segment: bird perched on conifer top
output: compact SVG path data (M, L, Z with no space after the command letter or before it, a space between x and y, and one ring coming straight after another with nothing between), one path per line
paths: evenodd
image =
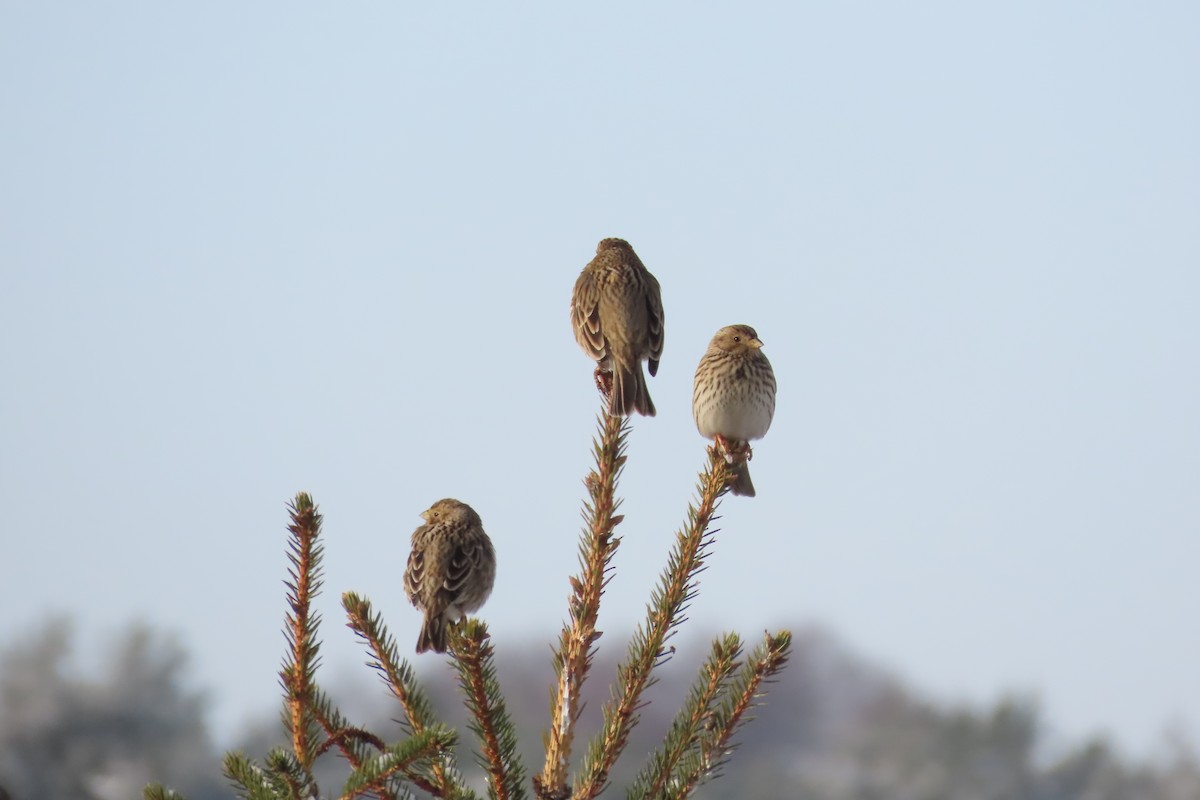
M595 257L584 267L575 284L571 304L571 319L575 338L586 354L598 363L596 374L597 381L610 397L610 409L614 415L627 416L635 412L649 417L656 414L640 362L647 359L650 376L655 376L662 355L664 336L664 317L659 283L643 264L627 241L617 238L605 238L598 243Z
M411 549L403 579L405 591L411 603L424 613L424 621L417 641L416 652L421 653L431 649L440 653L446 651L446 626L479 609L488 598L493 588L496 570L496 557L492 542L484 531L480 516L467 504L448 498L435 503L421 515L426 522L412 533Z
M730 491L735 495L756 496L747 465L751 452L748 442L762 438L770 427L775 407L776 383L770 362L761 350L763 343L753 328L746 325L732 325L721 328L712 339L697 368L694 385L693 412L698 429L702 435L713 440L725 455L733 473L730 483Z

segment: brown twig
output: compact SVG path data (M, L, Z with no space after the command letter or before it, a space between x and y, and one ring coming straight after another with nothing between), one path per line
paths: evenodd
M365 796L382 797L392 793L388 786L399 776L408 777L419 772L419 763L439 758L440 754L452 747L456 738L454 732L441 725L428 729L425 733L414 736L386 748L377 756L369 760L351 774L339 799L350 800ZM470 793L457 793L457 789L452 789L450 793L435 795L457 798L471 797Z
M317 755L323 754L334 747L338 748L354 769L362 766L362 758L357 755L348 744L353 741L361 742L383 751L385 746L382 739L366 730L355 727L334 728L329 726L329 720L318 714L317 718L327 736L326 740L318 747Z
M672 784L674 791L667 798L687 798L700 780L714 775L732 751L730 741L735 732L749 719L745 715L762 695L763 686L784 667L790 655L791 633L786 630L775 634L765 634L764 640L741 668L738 675L727 688L729 695L710 719L708 735L702 738L690 762L683 764Z
M739 665L738 658L741 652L741 640L736 634L727 634L713 642L710 655L701 668L699 678L688 699L673 723L662 748L653 756L637 779L638 795L649 798L663 797L680 762L698 743L712 719L713 707L728 684L730 677Z
M453 628L449 640L449 650L473 720L471 726L481 743L483 766L488 775L491 796L499 800L523 800L524 771L517 758L515 733L496 680L493 662L493 650L486 626L481 621L469 619Z
M321 581L318 564L321 556L321 547L318 540L322 518L308 493L299 493L289 508L292 523L288 529L290 535L288 597L289 611L285 619L285 634L289 647L289 653L280 673L281 682L285 689L288 720L294 754L301 767L311 776L312 761L315 756L315 727L311 711L312 680L318 649L315 632L318 620L311 612L311 601L319 589Z
M543 772L532 780L537 796L543 800L562 800L570 795L567 777L576 723L582 710L581 695L590 667L595 643L601 635L596 626L601 597L607 583L609 566L620 540L612 533L622 518L615 513L618 502L615 498L616 480L626 460L624 454L628 426L626 418L606 413L600 422L600 439L594 446L596 468L584 479L591 498L586 505L587 526L580 544L581 575L570 577L569 623L564 624L555 658L557 685L552 698L550 729L546 735L546 756Z
M483 755L491 784L495 789L498 797L507 800L509 796L505 790L505 774L504 765L500 755L500 747L494 727L489 724L487 712L488 704L479 667L479 651L466 650L457 655L463 662L465 668L471 677L467 687L473 704L481 710L477 718L481 732Z
M398 664L373 618L370 602L348 592L343 595L343 605L349 617L348 626L367 644L373 659L368 665L381 673L385 682L404 710L408 728L413 733L422 733L427 725L422 710L415 706L409 693L402 667Z
M341 598L348 617L348 625L367 645L372 656L369 666L379 671L392 694L399 702L406 718L401 722L414 735L424 733L432 721L431 711L425 699L414 694L415 685L411 669L399 661L394 644L382 629L382 622L373 614L369 601L351 592L345 592ZM414 771L405 773L405 777L420 788L437 797L454 796L458 789L449 764L442 760L435 760L430 769L432 780Z
M711 445L708 449L709 464L699 480L699 508L689 508L689 523L677 535L677 541L648 611L647 620L637 633L628 660L618 667L617 696L604 707L604 729L592 745L572 796L577 800L592 800L606 787L610 771L626 745L629 733L636 721L644 690L649 685L652 669L670 657L663 647L674 627L683 621L682 615L694 594L696 576L702 567L705 547L712 540L709 528L720 498L726 489L728 467L723 456Z

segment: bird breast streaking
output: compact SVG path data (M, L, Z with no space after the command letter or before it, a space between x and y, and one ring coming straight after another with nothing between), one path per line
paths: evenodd
M733 473L729 488L734 495L756 496L746 463L752 455L748 441L761 439L770 427L775 409L776 381L770 362L761 350L763 343L753 328L747 325L732 325L721 328L712 339L698 366L694 380L693 413L698 430L704 437L712 439L725 455Z

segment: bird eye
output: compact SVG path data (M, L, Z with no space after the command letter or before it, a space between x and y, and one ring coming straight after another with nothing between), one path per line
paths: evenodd
M742 337L734 335L733 340L735 342L740 342Z

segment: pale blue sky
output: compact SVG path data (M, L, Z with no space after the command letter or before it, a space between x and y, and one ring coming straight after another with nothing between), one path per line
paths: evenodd
M91 650L133 618L176 631L196 654L195 680L214 689L214 721L222 735L276 703L287 499L309 489L327 516L324 654L333 675L363 660L337 605L341 590L365 592L406 644L419 625L399 586L409 535L432 500L455 495L477 507L501 554L497 590L484 611L500 646L556 637L576 551L579 507L597 398L566 321L570 286L602 236L628 237L662 285L668 327L662 369L650 385L660 416L635 422L624 485L625 537L602 623L612 647L637 618L682 518L704 450L690 418L691 373L710 335L725 323L756 326L780 380L777 421L753 460L759 498L726 502L718 546L690 616L753 636L767 626L819 622L939 697L987 701L1010 688L1039 692L1057 734L1103 730L1145 752L1172 720L1200 735L1200 369L1200 7L1194 3L859 3L542 5L354 3L54 4L0 2L0 496L9 558L0 590L0 643L11 641L51 610L73 614Z

